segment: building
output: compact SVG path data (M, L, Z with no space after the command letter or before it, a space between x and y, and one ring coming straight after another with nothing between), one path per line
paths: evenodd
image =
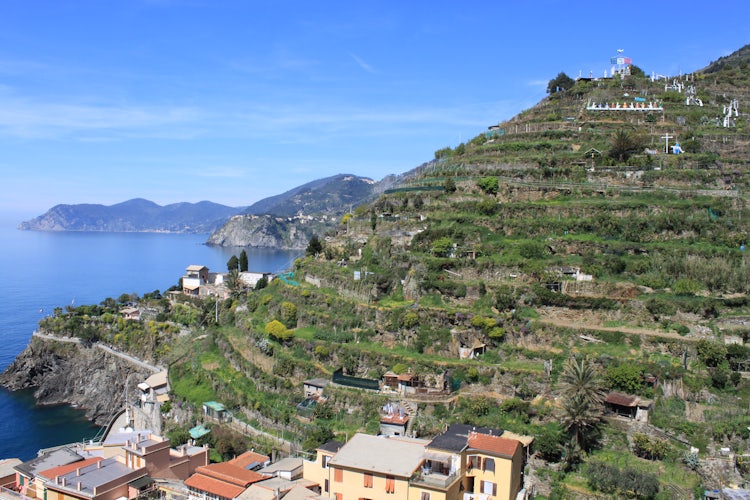
M609 412L622 417L633 419L637 421L648 422L649 412L653 405L653 400L643 399L638 396L625 394L617 392L610 392L605 399L605 409Z
M313 397L318 398L322 397L325 387L329 384L330 380L319 378L314 378L303 381L304 396L307 398Z
M46 500L115 500L124 498L133 499L138 496L140 488L144 481L136 482L148 476L146 467L132 468L126 465L122 457L114 457L99 460L94 463L82 466L64 474L49 473L55 474L54 478L46 483Z
M410 478L422 467L424 448L429 441L399 437L381 437L362 434L355 434L335 455L328 463L329 496L337 500L350 499L372 499L387 498L396 500L409 498Z
M149 433L148 437L135 441L128 441L123 448L125 456L125 464L134 469L143 467L147 469L149 476L153 478L174 479L184 480L194 474L198 467L209 465L209 449L205 447L200 447L184 445L176 449L171 449L169 440Z
M328 495L330 491L330 485L329 462L341 448L344 444L338 441L332 440L325 443L316 449L316 457L314 462L306 461L303 462L303 477L318 484L324 496Z
M163 403L170 400L169 399L168 371L164 370L148 377L145 381L138 384L138 388L142 391L141 398L142 403L153 402Z
M523 490L526 453L534 437L517 435L498 429L475 427L463 424L451 424L445 431L430 441L397 437L372 436L357 434L346 444L331 442L318 448L315 461L304 461L304 478L319 483L323 497L340 500L355 499L368 499L473 500L515 499Z
M288 457L280 460L270 465L265 466L257 471L262 474L283 479L290 481L296 480L302 477L303 473L303 459L301 458Z
M231 418L227 411L225 406L221 403L213 401L203 402L203 409L204 415L210 418L218 420L220 422L229 421Z
M228 462L216 463L198 468L195 473L186 480L185 484L189 490L188 500L232 500L238 498L250 485L267 479L267 476L245 468L230 461Z
M496 499L509 500L515 499L523 484L524 453L522 444L518 440L509 439L494 435L472 432L468 439L468 446L466 451L467 467L465 483L466 491L463 496L463 500L492 500Z
M200 296L200 287L207 285L209 282L209 270L206 266L196 265L191 265L186 268L186 272L182 279L182 285L183 293L187 295Z
M125 320L138 321L141 319L141 313L139 309L135 307L126 307L122 309L121 308L120 313Z
M0 459L0 492L3 489L13 490L16 485L16 472L15 467L23 462L19 459L14 458L10 459Z
M43 498L43 489L37 490L37 478L40 472L46 470L56 467L70 464L84 460L84 457L78 454L68 447L61 447L41 453L41 454L33 459L19 464L14 467L16 473L15 490L20 492L24 495L33 498Z
M380 418L380 434L384 436L403 436L407 435L408 424L410 418L405 409L394 403L388 403L383 408L383 412Z

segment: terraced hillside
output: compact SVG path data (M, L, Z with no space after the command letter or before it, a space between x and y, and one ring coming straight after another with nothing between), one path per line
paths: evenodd
M128 349L152 349L154 358L169 366L175 404L165 412L177 438L199 419L202 402L216 399L232 409L240 430L255 427L285 438L284 450L307 451L331 437L345 438L356 431L377 432L383 405L393 401L410 410L409 432L428 437L455 421L536 436L527 479L539 495L551 497L636 496L635 486L621 481L637 477L640 498L686 498L703 489L748 480L747 457L750 349L744 345L750 336L748 221L750 73L745 49L694 74L657 81L641 76L579 82L504 123L494 124L469 142L437 151L434 159L401 177L406 180L371 203L346 214L336 228L314 240L291 274L249 291L233 285L231 298L216 305L215 298L160 300L154 321L144 323L150 345L134 330L103 330L100 338ZM605 413L601 396L612 391L628 394L649 408L649 423ZM341 381L353 376L371 380L326 386L326 400L302 408L302 381L313 377ZM397 377L411 389L374 392L360 388ZM255 437L254 446L267 451L281 443ZM171 324L169 342L155 334ZM97 322L91 310L79 323ZM686 105L688 86L694 86L693 101ZM739 110L725 121L734 100ZM684 152L671 154L676 141Z

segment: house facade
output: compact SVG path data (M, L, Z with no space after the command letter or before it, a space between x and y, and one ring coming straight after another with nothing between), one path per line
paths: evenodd
M521 489L524 460L523 447L519 441L505 438L499 436L472 432L468 439L468 446L466 452L466 472L464 500L514 500Z
M445 432L430 441L393 436L389 437L357 434L345 444L330 448L327 444L318 449L315 461L304 461L304 479L317 482L320 486L322 495L335 500L391 499L448 500L476 500L515 499L522 488L526 449L534 439L528 436L501 437L504 431L498 429L478 428L461 424L452 424Z

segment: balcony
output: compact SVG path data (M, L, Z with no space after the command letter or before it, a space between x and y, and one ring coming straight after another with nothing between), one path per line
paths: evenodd
M411 483L415 485L422 485L444 489L446 489L461 477L458 472L448 475L434 472L424 467L412 480Z

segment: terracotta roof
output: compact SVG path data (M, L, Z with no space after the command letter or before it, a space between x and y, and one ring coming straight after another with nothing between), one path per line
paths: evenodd
M403 416L398 413L393 413L395 414L383 415L381 416L380 421L381 423L397 425L403 425L407 423L409 419L409 416L405 414Z
M245 486L239 486L232 484L197 473L185 480L185 484L190 488L206 492L221 497L231 499L235 498L241 494L246 488Z
M219 480L237 485L242 485L244 488L253 483L265 479L265 476L258 473L228 462L222 462L196 468L196 473L212 477Z
M270 457L268 456L253 452L254 451L248 451L227 462L229 463L242 468L245 469L256 464L261 466L270 461Z
M43 476L49 479L53 479L57 476L59 476L73 472L80 468L97 463L104 459L101 457L95 457L52 468L39 472L39 475Z
M621 393L617 392L611 392L606 396L605 402L611 404L619 406L632 407L638 406L637 405L640 400L640 397Z
M479 451L488 452L509 458L513 457L518 449L522 445L519 441L486 434L472 432L469 436L468 441L468 447Z

